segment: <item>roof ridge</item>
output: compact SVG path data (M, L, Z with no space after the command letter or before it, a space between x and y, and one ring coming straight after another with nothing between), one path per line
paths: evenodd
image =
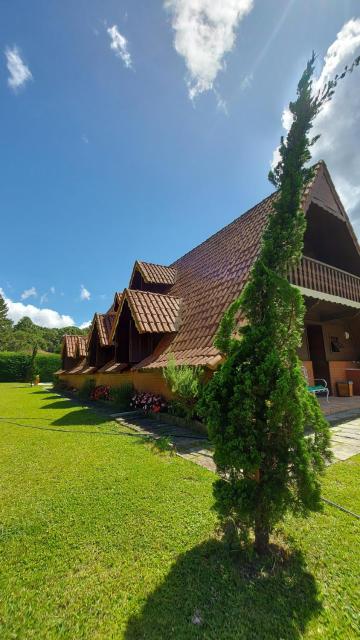
M169 269L173 269L175 268L171 265L167 265L155 262L153 262L142 260L138 260L138 259L134 262L136 262L139 264L143 264L155 266L164 268Z
M159 297L168 298L172 298L178 300L182 299L181 298L177 296L175 296L165 293L153 292L144 290L127 288L123 291L127 292L128 291L132 293L137 293Z

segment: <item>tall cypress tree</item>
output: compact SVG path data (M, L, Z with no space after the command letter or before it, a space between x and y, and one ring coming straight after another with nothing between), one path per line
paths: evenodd
M230 523L245 536L254 530L256 550L261 553L268 550L270 533L274 525L288 510L305 513L321 509L319 476L330 458L328 425L314 396L308 392L297 353L302 337L305 310L301 293L288 282L289 269L299 263L302 253L306 220L302 206L303 190L312 178L314 169L306 168L311 157L310 149L315 140L310 138L313 120L324 104L331 99L338 80L359 63L359 59L340 76L331 81L314 96L312 83L315 59L313 54L298 84L296 100L288 105L294 119L286 140L281 139L279 163L268 179L279 189L264 235L261 249L243 293L230 307L222 319L215 344L226 356L226 360L207 385L202 408L215 449L214 457L219 477L214 484L215 507L223 525ZM239 313L247 319L247 325L236 331L236 321ZM306 437L305 430L311 431L311 437Z
M12 328L12 323L8 316L8 308L4 299L0 293L0 351L4 350L7 346L7 342Z

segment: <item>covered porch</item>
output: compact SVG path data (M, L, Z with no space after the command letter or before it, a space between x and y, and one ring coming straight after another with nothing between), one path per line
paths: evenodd
M305 326L302 345L299 354L306 368L310 385L314 383L314 379L325 379L331 395L335 397L339 395L337 383L347 381L353 381L352 393L360 399L360 303L356 300L341 297L322 291L306 288L300 286L301 293L303 293L306 307Z

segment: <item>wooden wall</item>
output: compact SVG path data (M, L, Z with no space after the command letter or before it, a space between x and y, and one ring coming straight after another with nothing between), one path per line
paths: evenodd
M150 392L161 395L168 400L173 396L164 379L160 370L154 370L147 372L130 371L116 374L97 374L86 376L82 374L61 374L59 378L75 388L80 389L84 383L86 379L93 379L96 385L107 385L111 387L119 387L124 384L132 383L137 391L142 392Z

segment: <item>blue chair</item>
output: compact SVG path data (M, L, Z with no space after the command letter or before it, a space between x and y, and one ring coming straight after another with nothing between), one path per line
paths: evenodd
M302 369L305 379L307 383L307 387L309 392L314 394L315 396L320 394L325 393L326 395L327 402L329 402L329 389L327 385L327 381L325 379L317 378L314 379L315 385L309 385L309 379L307 370L305 366L303 366Z

